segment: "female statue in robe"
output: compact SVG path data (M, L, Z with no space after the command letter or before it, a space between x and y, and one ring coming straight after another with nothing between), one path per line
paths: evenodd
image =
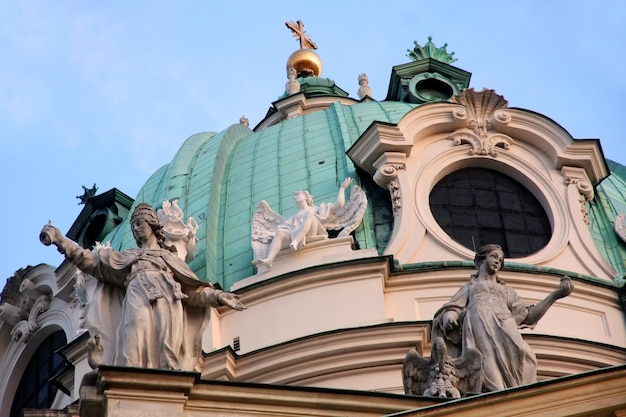
M535 305L528 304L510 287L505 284L496 274L503 267L504 253L500 245L491 244L480 247L474 260L479 271L434 315L433 341L438 337L444 337L450 357L459 357L470 348L480 352L482 359L482 383L483 391L493 391L535 382L537 375L535 354L523 339L519 328L534 327L555 301L570 294L574 288L570 278L565 276L561 278L560 286L539 303Z
M92 250L86 250L62 235L59 229L50 224L44 226L40 238L45 245L54 244L65 257L82 271L98 279L99 284L90 303L87 320L90 333L102 353L101 364L192 371L198 371L202 352L202 334L209 320L210 307L225 306L238 310L246 309L236 295L217 290L208 282L200 281L183 260L165 246L162 227L153 208L149 204L139 203L131 216L131 230L139 247L118 252L107 246L98 245Z

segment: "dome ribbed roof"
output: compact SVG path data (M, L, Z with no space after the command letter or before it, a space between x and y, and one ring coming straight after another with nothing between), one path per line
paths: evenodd
M626 243L621 241L615 231L614 221L617 215L626 213L626 167L612 161L607 160L611 174L600 183L596 190L596 195L589 206L590 231L597 247L611 265L621 277L626 277Z
M336 102L324 110L294 118L256 132L241 124L236 124L219 133L199 133L186 140L171 162L155 172L140 190L135 203L147 202L158 208L165 199L177 199L186 217L193 216L200 225L196 255L190 266L201 279L219 283L226 291L233 283L256 273L252 265L251 232L251 219L257 204L265 199L275 211L287 216L296 212L292 194L296 190L308 190L318 202L334 201L340 184L347 176L356 177L355 167L345 153L373 121L396 123L417 105L397 102L368 102L346 105ZM369 207L361 227L357 229L356 238L361 248L378 248L373 216ZM120 250L136 246L127 221L106 237L114 248Z

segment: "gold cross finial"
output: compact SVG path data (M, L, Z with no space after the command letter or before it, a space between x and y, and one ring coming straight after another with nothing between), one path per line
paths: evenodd
M317 49L317 45L309 38L304 29L304 26L301 20L297 20L296 23L289 21L285 23L287 27L291 30L293 34L299 41L301 50L306 48L311 49Z

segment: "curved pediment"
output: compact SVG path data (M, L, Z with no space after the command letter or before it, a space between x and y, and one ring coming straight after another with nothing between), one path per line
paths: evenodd
M491 171L535 198L543 209L549 240L538 249L531 245L514 256L517 262L574 270L579 267L590 275L612 280L616 273L595 247L590 233L587 203L594 198L594 187L610 174L598 141L574 139L565 129L547 117L531 111L508 108L508 102L491 90L475 91L471 88L453 99L454 103L442 102L422 105L409 112L396 124L373 122L346 153L358 167L371 174L378 185L389 189L394 209L394 231L384 254L392 255L401 263L411 263L431 260L472 259L472 244L481 245L480 229L495 228L486 215L471 217L477 224L465 241L450 233L453 228L465 227L462 219L442 225L429 199L434 187L450 174L465 169ZM525 210L521 208L514 216L510 211L511 207L500 207L498 202L488 203L479 199L506 200L506 195L494 193L486 198L478 190L474 196L471 186L450 200L454 206L456 197L474 200L466 211L500 212L499 236L505 240L532 240L532 230L523 237L525 225L520 226L516 236L511 238L510 223L533 221L524 218ZM524 205L524 197L517 197L519 202L505 204ZM500 180L495 177L492 187L497 188ZM592 254L586 260L582 253ZM510 189L507 195L517 195Z

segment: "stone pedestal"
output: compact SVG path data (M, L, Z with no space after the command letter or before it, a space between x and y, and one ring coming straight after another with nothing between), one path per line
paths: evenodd
M289 248L280 251L274 260L272 268L268 270L265 266L260 266L256 274L250 277L237 282L231 286L231 291L235 291L239 289L286 273L311 267L321 265L337 262L378 256L376 249L352 250L353 239L350 235L346 237L320 240L313 242L309 242L303 247L296 251Z

